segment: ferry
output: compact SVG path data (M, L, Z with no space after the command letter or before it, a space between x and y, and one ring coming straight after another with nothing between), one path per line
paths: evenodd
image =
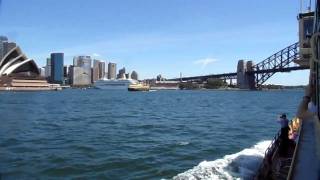
M275 180L316 180L320 179L320 124L319 120L320 114L320 35L320 0L315 0L315 10L312 12L310 7L307 12L302 12L298 15L299 27L299 57L295 62L301 66L304 65L309 65L310 69L309 84L306 89L299 106L298 107L296 115L292 120L289 126L290 130L288 134L289 141L279 131L268 148L265 153L264 159L256 175L251 179L260 180L266 179ZM285 154L282 153L285 146Z
M128 89L129 86L133 84L138 84L138 82L137 80L129 79L103 79L96 81L94 84L95 87L99 89Z
M149 85L141 84L131 84L133 85L129 85L128 90L129 91L149 91L150 90L150 86Z

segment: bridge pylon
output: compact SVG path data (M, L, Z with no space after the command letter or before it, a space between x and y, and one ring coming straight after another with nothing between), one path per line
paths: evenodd
M254 66L253 61L238 60L237 73L237 86L241 89L249 89L253 90L257 88L256 87L255 76L253 72L254 70Z

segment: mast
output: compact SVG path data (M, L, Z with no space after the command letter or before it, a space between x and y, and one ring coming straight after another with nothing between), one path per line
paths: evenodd
M309 0L308 12L311 12L311 0Z

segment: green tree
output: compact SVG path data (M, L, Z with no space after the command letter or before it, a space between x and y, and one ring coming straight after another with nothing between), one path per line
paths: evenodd
M205 86L205 88L210 89L219 89L217 88L227 87L227 83L223 80L221 79L209 78L207 81L207 82Z

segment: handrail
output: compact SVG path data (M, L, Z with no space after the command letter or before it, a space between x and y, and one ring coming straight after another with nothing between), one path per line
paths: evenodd
M271 143L266 150L264 158L255 177L255 179L259 179L259 174L260 176L263 172L263 175L265 175L264 171L266 170L270 171L269 170L265 168L270 168L269 165L272 165L267 161L269 161L270 155L272 155L271 160L271 162L273 162L275 154L277 154L276 152L276 148L278 148L279 144L279 140L281 132L280 129L277 134L274 137ZM293 119L290 123L289 127L293 127L293 124L297 122L298 121L298 136L297 139L299 143L299 140L301 130L302 122L299 118L293 118ZM291 162L289 171L287 175L287 180L290 180L292 171L293 165L297 151L298 143L295 147L294 153L292 157L292 162ZM271 153L273 154L270 154Z
M299 145L300 140L300 136L302 132L301 129L302 129L303 121L300 121L298 133L297 142L294 152L292 159L292 160L288 174L287 179L287 180L291 180L292 179L293 171L295 164L296 159Z

